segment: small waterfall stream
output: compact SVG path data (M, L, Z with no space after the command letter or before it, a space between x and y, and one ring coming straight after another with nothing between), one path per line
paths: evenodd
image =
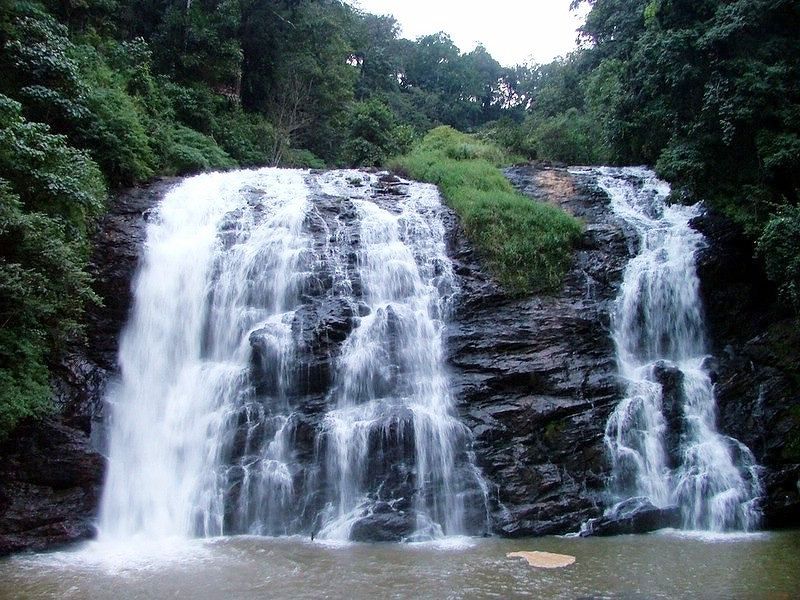
M713 384L707 368L708 356L698 278L695 269L695 254L703 242L703 236L689 226L690 220L699 214L699 206L667 205L669 186L645 168L604 168L588 170L610 197L612 210L638 234L638 249L625 270L612 326L620 374L626 386L625 397L613 412L606 426L606 443L613 461L611 490L619 502L639 496L659 508L678 505L685 529L719 531L752 529L758 524L760 487L754 457L746 446L717 432Z
M111 412L109 466L101 507L100 538L110 541L135 537L310 534L332 539L430 539L445 535L479 533L486 531L486 488L469 455L470 433L454 415L443 361L442 332L456 285L445 247L439 195L434 186L398 182L387 188L377 176L349 170L316 175L299 170L266 169L203 175L186 180L166 195L149 223L144 256L134 286L134 307L120 347L121 379L107 397Z

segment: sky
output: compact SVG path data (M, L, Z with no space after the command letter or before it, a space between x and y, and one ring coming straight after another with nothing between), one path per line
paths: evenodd
M528 62L546 63L558 56L564 55L576 47L577 28L582 22L585 10L569 12L570 0L353 0L351 4L370 14L393 14L402 27L401 37L414 39L420 36L441 31L447 32L461 51L471 51L480 41L497 61L506 66Z

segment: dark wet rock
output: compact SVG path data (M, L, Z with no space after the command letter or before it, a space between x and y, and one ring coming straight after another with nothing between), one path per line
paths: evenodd
M23 550L41 550L88 538L94 534L94 522L104 464L103 458L93 449L84 433L53 419L33 423L26 423L18 427L13 436L0 450L0 555Z
M516 188L561 206L583 220L586 226L562 291L552 297L508 298L484 271L453 216L446 216L451 252L462 290L447 337L454 392L461 415L475 436L474 450L477 462L492 488L492 520L495 531L508 536L559 534L578 530L583 521L602 514L602 497L609 468L603 442L605 422L620 397L614 349L610 334L610 313L630 251L629 233L607 208L608 198L587 179L571 175L563 169L516 167L506 171Z
M667 433L664 441L670 468L678 467L681 463L680 450L681 432L685 430L683 419L683 407L685 399L683 391L684 374L674 363L666 361L659 361L653 367L653 377L662 387L662 411L667 427Z
M376 512L360 519L353 524L350 535L350 540L358 542L398 542L408 538L413 534L416 528L416 516L410 512L396 512L389 509L388 505L384 504L387 512Z
M797 320L778 299L774 285L767 280L762 264L756 259L753 244L736 224L714 211L707 211L691 224L706 236L707 244L698 255L698 272L715 362L715 388L720 432L740 440L750 448L761 468L761 479L764 490L764 527L797 527L800 523L800 330Z
M580 533L581 537L594 536L607 536L629 534L641 534L661 529L679 527L681 523L681 510L676 506L661 508L656 507L645 498L631 498L614 507L607 515L588 521Z
M104 445L103 418L103 397L117 370L116 357L120 334L127 318L132 298L131 288L145 234L147 220L154 218L153 206L178 179L161 179L148 186L123 192L109 201L109 210L98 224L89 269L93 279L93 288L102 300L102 305L89 308L87 315L87 343L70 346L52 370L52 383L56 415L43 421L25 423L10 435L9 440L0 452L0 554L25 550L42 550L93 536L105 461L100 453Z
M90 272L94 280L93 288L103 300L103 307L88 311L89 337L92 343L88 345L89 358L107 370L115 370L119 335L127 319L132 300L132 285L146 233L146 215L151 214L153 209L166 192L179 182L180 178L162 178L147 186L124 191L109 200L109 210L98 223L97 232L93 237L93 250L90 267Z

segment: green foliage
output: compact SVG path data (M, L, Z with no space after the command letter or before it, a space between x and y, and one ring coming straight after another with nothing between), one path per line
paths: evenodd
M49 357L67 340L81 332L81 320L84 303L98 301L89 286L89 279L84 270L85 246L82 239L69 235L60 220L37 212L27 212L18 196L12 192L8 182L0 179L0 440L4 437L20 419L42 415L49 409L50 394L47 365Z
M504 155L497 147L446 127L439 127L430 132L411 152L390 162L390 166L418 179L437 184L449 205L459 214L467 234L500 282L513 294L523 294L535 291L552 291L558 288L571 262L572 247L581 230L580 224L573 218L554 206L532 200L516 192L497 167L503 162Z
M209 170L229 169L235 167L236 163L223 149L219 147L213 139L193 129L180 125L174 125L170 133L166 157L168 168L179 176Z
M238 0L195 0L191 2L167 3L161 14L160 22L153 33L153 46L156 50L155 60L161 71L169 74L179 81L202 81L211 88L234 87L240 72L242 59L242 49L237 35L240 25L240 9Z
M524 160L532 160L537 158L539 151L532 136L532 120L523 123L519 123L508 117L496 121L486 123L478 132L479 137L517 154Z
M39 212L62 221L70 233L81 239L85 236L89 224L102 210L105 193L103 178L97 166L86 154L68 146L65 137L49 133L49 129L45 124L27 122L22 116L20 104L0 94L0 172L20 197L27 210Z
M305 149L297 149L291 148L286 150L281 164L286 167L301 168L322 169L326 167L325 162L310 151Z
M93 116L94 126L81 134L87 146L91 148L92 156L101 167L112 185L129 185L146 180L154 174L156 159L142 118L132 98L119 88L104 88L96 87L87 93L86 103Z
M413 138L413 130L406 126L399 126L394 115L386 104L375 97L369 100L355 103L348 118L346 141L342 153L345 163L356 166L372 166L382 164L388 156L408 151Z
M771 197L772 207L797 202L800 185L800 86L800 63L796 60L800 47L800 15L795 4L787 0L707 0L691 6L675 0L640 0L622 3L617 0L594 0L582 32L596 45L586 52L585 94L590 114L596 116L615 161L657 163L661 174L688 191L718 206L753 229L764 224L771 210L749 206L754 198Z
M782 210L770 219L763 231L758 241L758 253L764 260L768 276L779 285L779 291L782 298L796 311L800 311L800 248L800 207L794 206Z
M42 414L49 407L48 360L68 339L80 334L82 311L85 303L98 301L89 286L89 279L84 270L88 250L87 231L104 206L105 188L99 168L86 154L68 146L64 136L51 134L47 125L29 122L23 118L21 104L0 94L0 217L0 438L4 437L19 419Z
M608 153L601 140L601 132L594 119L574 108L570 108L566 112L547 117L536 114L530 116L519 124L509 120L491 123L482 129L481 136L503 146L527 159L535 159L561 162L574 165L579 164L598 164L606 161Z
M537 158L545 158L570 164L596 164L602 161L602 153L595 143L599 136L598 130L591 119L572 108L562 114L546 119L532 131L530 143L535 150Z

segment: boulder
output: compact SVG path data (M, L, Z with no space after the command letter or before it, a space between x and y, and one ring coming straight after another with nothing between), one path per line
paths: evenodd
M400 512L391 511L387 512L376 512L360 519L353 524L350 534L350 540L358 542L397 542L405 540L413 534L416 528L416 518L413 512Z
M679 527L681 523L681 512L677 506L659 508L652 504L648 499L639 497L626 500L613 507L602 517L590 520L585 523L580 532L580 537L597 536L607 536L627 534L641 534L665 528Z

